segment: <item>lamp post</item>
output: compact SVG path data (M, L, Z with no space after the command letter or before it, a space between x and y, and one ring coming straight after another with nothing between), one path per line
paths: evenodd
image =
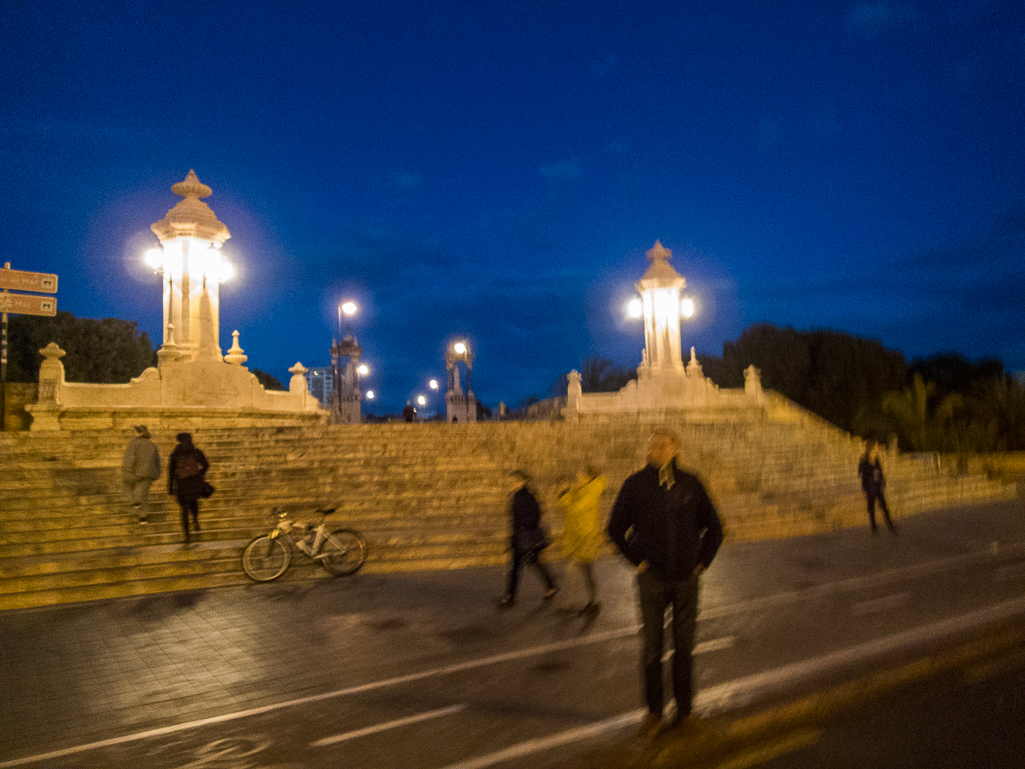
M333 372L332 421L336 423L357 423L361 421L359 378L362 369L369 370L365 365L361 366L359 360L362 350L351 331L351 326L347 321L346 334L342 338L342 315L351 318L358 312L357 304L349 299L338 304L338 337L331 349ZM343 370L342 358L347 359Z
M475 422L477 418L476 402L472 388L471 377L473 357L468 341L458 340L451 344L446 352L445 357L448 376L448 390L446 396L446 422ZM460 384L458 364L461 360L466 368L467 389L465 397Z

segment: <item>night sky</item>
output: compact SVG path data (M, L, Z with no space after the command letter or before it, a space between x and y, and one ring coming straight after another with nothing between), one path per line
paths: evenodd
M699 311L684 327L683 345L714 356L752 322L834 329L876 339L912 358L954 350L973 360L995 355L1011 370L1025 369L1025 305L1022 300L1025 244L1025 5L1019 0L712 2L449 2L105 2L3 0L0 5L0 137L3 260L20 269L59 274L58 308L83 317L132 319L160 343L161 280L142 264L142 251L157 242L148 228L180 199L169 190L192 169L214 192L207 202L233 234L225 247L239 274L221 289L221 348L226 351L235 328L252 367L287 381L291 364L327 365L340 299L353 297L362 309L352 325L373 373L362 386L379 394L363 411L397 411L434 376L444 381L443 349L455 338L468 338L475 355L473 383L477 398L493 409L539 395L591 354L634 368L641 360L642 328L621 314L656 238L669 248Z

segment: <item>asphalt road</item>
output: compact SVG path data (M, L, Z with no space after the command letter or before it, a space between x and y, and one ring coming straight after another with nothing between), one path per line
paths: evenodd
M0 766L70 767L407 768L682 766L859 767L963 766L941 738L966 732L964 724L978 722L981 743L959 740L971 756L991 745L985 766L1002 767L1021 742L1000 737L1008 724L1025 723L1021 684L1025 646L1015 632L1025 617L1025 512L1017 502L919 515L902 523L899 537L854 530L791 540L726 546L704 578L696 651L698 731L642 741L633 736L640 718L637 623L631 572L614 558L598 564L605 609L598 617L578 617L540 603L541 584L526 573L516 609L500 613L495 607L505 575L494 569L422 574L368 575L309 583L283 583L0 614Z

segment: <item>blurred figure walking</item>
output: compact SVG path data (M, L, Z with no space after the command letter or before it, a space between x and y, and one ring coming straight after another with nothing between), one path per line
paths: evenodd
M148 502L150 488L153 482L158 479L161 473L161 462L158 449L152 441L148 428L144 425L133 426L135 436L129 443L123 455L122 478L132 509L137 514L140 524L148 521L149 506Z
M191 515L195 531L199 533L198 514L198 500L205 495L207 487L205 476L210 464L203 453L193 445L191 433L183 432L177 435L178 444L170 456L168 472L168 493L176 498L181 510L181 519L185 545L190 543L189 519Z
M588 602L578 610L582 613L598 613L601 607L598 598L597 586L593 571L593 563L605 541L605 537L600 514L600 499L607 485L607 479L590 466L577 473L574 483L563 489L557 500L565 513L565 523L561 544L563 552L572 567L580 572L587 592Z
M514 605L521 568L525 565L532 565L545 585L544 601L549 601L557 594L558 588L549 570L539 559L541 551L548 546L547 538L540 524L541 514L540 506L534 494L528 489L529 477L524 471L517 470L510 473L510 505L512 529L511 543L512 561L509 573L506 592L499 604L500 608L510 608Z

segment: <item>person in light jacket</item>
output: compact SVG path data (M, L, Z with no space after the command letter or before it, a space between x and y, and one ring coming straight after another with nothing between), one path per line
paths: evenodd
M602 494L607 486L607 478L588 466L577 473L574 483L563 489L557 500L565 514L564 528L561 542L562 550L570 565L581 573L588 595L588 600L580 612L597 614L600 610L597 586L593 571L593 563L606 540L600 512L600 502Z
M140 523L148 522L149 504L149 493L151 485L161 475L161 462L158 449L152 441L148 428L144 425L134 426L135 437L129 443L123 455L122 478L132 509L137 515Z

